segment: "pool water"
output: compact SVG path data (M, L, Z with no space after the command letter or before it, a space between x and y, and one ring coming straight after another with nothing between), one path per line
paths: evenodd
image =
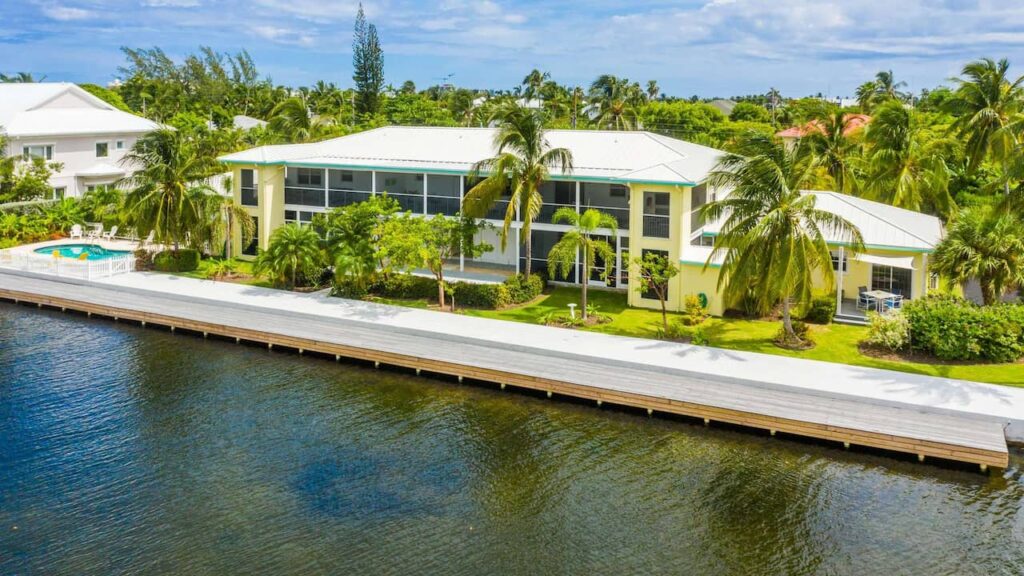
M55 252L59 252L61 257L73 259L81 259L81 254L87 254L86 259L91 261L100 260L129 255L130 251L110 250L97 245L79 244L61 244L36 249L35 252L40 254L51 255Z

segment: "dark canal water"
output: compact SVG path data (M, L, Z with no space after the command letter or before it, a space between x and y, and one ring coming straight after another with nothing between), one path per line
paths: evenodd
M1024 476L1019 452L1009 470L986 477L972 472L922 465L875 453L849 453L825 445L777 439L458 384L78 317L0 303L0 574L723 574L1024 574Z

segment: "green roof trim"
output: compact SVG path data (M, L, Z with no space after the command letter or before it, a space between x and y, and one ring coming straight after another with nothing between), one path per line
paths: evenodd
M868 249L902 252L929 254L934 252L934 248L917 248L883 245L865 244L864 247ZM851 247L853 243L843 242L826 242L830 246ZM702 236L713 237L717 237L719 233L713 232L702 232Z
M279 161L273 162L232 160L218 159L223 164L249 166L277 166L332 169L373 171L407 173L421 173L425 174L466 176L468 171L460 170L433 169L391 167L356 164L333 164ZM617 184L630 184L693 187L698 185L692 182L677 182L646 180L631 180L611 177L571 176L557 175L549 178L554 181L572 181Z

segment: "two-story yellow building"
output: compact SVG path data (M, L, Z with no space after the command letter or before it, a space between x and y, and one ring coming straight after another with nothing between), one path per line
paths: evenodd
M705 269L717 223L703 223L697 209L717 195L705 183L724 152L649 132L553 130L546 133L551 147L565 147L573 153L573 171L553 174L541 191L545 203L540 216L532 225L532 270L546 270L546 255L567 227L551 223L551 217L558 208L596 208L616 217L620 228L606 239L615 247L615 261L599 262L587 282L611 289L628 290L630 306L658 307L653 295L630 289L630 257L657 250L680 264L681 272L669 288L668 306L678 310L687 294L704 294L712 314L721 314L726 307L717 290L718 269L715 262ZM258 224L256 238L246 247L236 238L236 248L250 257L265 247L272 230L286 223L307 224L316 214L385 193L397 200L404 210L423 215L456 215L471 184L466 176L475 162L494 156L494 128L386 127L316 143L259 147L220 158L232 167L235 201L247 208ZM861 292L885 292L913 299L927 291L927 254L933 250L942 232L938 219L857 198L826 192L816 192L820 207L843 215L860 228L869 251L850 258L837 238L835 256L840 299L842 312L860 316L858 301L865 307ZM451 264L457 268L477 268L509 273L522 269L526 257L521 251L521 222L515 222L506 249L502 251L496 229L482 233L496 249L476 259ZM507 203L501 202L487 215L496 225L503 219ZM554 281L581 282L579 265L569 277ZM606 267L612 268L609 282L600 279ZM865 306L881 306L880 299ZM835 290L823 284L822 291Z

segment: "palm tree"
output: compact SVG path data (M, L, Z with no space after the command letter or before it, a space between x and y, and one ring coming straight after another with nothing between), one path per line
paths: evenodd
M45 81L46 76L41 77L38 81L34 78L33 74L25 72L19 72L10 76L0 73L0 83L33 83Z
M648 99L652 101L656 99L660 93L660 89L658 85L656 80L649 80L646 85L646 94Z
M976 207L964 211L958 215L945 237L934 252L931 266L934 271L961 284L974 277L980 282L984 305L997 303L1007 289L1016 286L1024 286L1024 233L1021 222L1016 216L982 207Z
M986 158L990 157L1003 165L1005 191L1009 193L1009 179L1007 175L1006 164L1013 155L1017 140L1013 124L1024 107L1024 75L1012 81L1008 78L1008 61L1003 59L998 62L986 58L965 65L962 71L963 78L953 79L959 85L953 96L946 103L946 109L957 117L950 128L964 141L970 171L975 170Z
M287 138L289 142L294 143L306 142L314 138L320 123L310 112L304 98L298 97L290 97L280 102L273 108L269 125L271 129Z
M519 215L523 222L521 233L526 258L525 275L530 276L532 256L531 224L539 215L543 202L539 187L549 178L552 167L566 174L573 170L572 153L566 148L552 148L546 139L542 113L510 103L501 108L500 121L494 140L497 156L474 163L469 175L471 181L477 180L484 174L488 175L465 194L464 210L470 217L481 218L506 194L510 193L501 232L501 247L505 249L512 221Z
M899 89L907 87L907 83L902 81L896 83L892 70L878 72L875 79L876 95L880 100L891 99L905 101L907 97L906 93Z
M218 251L226 258L232 258L232 241L236 229L240 231L243 245L247 244L255 232L255 222L244 207L236 203L231 196L212 193L202 193L193 199L197 207L197 216L195 224L189 232L191 243L201 247L209 247L211 252ZM229 180L224 186L230 190Z
M550 250L548 256L549 265L553 266L552 274L566 279L571 269L575 267L577 254L582 255L581 304L583 319L587 320L587 288L592 268L598 256L606 263L601 278L606 281L613 270L611 263L615 258L615 250L608 242L593 237L602 230L607 230L612 237L617 233L617 221L615 217L590 207L580 215L574 208L562 207L553 214L552 223L564 222L573 227L564 233L557 243Z
M822 115L817 119L821 130L813 130L805 137L810 148L826 171L833 182L835 191L849 194L856 186L855 160L859 151L859 143L856 137L850 133L853 116L838 110Z
M288 287L294 288L297 284L300 275L314 271L323 263L323 254L321 250L321 238L311 227L294 224L287 224L276 229L271 236L267 248L259 253L255 262L254 270L258 275L269 275L275 284L287 283Z
M199 153L200 147L194 139L182 131L164 128L149 133L141 138L122 160L123 165L131 167L135 172L117 184L129 190L125 199L125 212L140 238L155 231L155 240L159 243L173 246L175 251L196 227L201 218L204 195L215 193L204 181L216 171L215 158Z
M877 90L877 84L873 81L868 81L863 83L857 88L855 93L858 105L862 113L870 113L876 100Z
M754 297L760 309L766 310L782 301L784 344L802 344L792 328L791 304L804 305L811 299L815 276L822 277L827 285L832 285L833 273L828 238L845 242L856 252L864 248L859 230L842 217L816 208L816 196L800 192L814 177L817 164L802 142L789 146L774 138L762 135L752 135L738 144L738 152L725 155L709 178L710 186L733 189L726 198L708 203L702 209L702 217L709 219L725 218L705 268L714 260L724 255L717 286L729 301L736 302L749 294Z
M629 82L628 79L621 79L611 75L603 75L597 78L590 88L590 96L593 103L597 106L598 112L595 121L599 127L615 130L627 130L634 129L637 124L638 112L637 108L643 99L643 93L638 84Z
M522 85L526 87L523 91L523 97L528 100L534 98L538 95L543 84L550 78L550 74L547 72L542 72L534 68L523 80Z
M915 113L897 101L889 101L878 108L865 133L866 153L864 159L867 184L864 190L865 196L899 207L917 211L929 206L942 215L947 215L953 210L953 200L949 193L950 170L944 160L952 154L955 143L945 138L933 139L925 131Z

